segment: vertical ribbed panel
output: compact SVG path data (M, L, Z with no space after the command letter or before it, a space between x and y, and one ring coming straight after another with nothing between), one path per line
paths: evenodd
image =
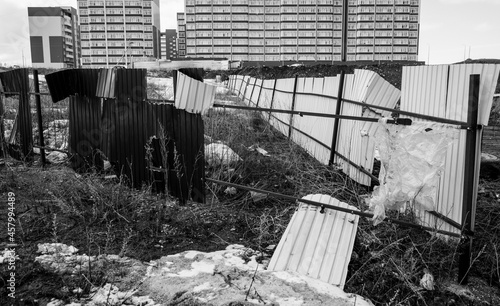
M378 126L376 123L350 120L342 120L340 125L337 150L341 154L346 157L355 164L362 167L369 172L372 172L373 168L374 153L375 149L374 136ZM394 108L400 96L400 91L373 71L355 69L355 75L346 75L345 81L343 98L364 103L390 108ZM348 102L343 102L341 112L342 115L353 116L372 117L379 118L383 116L389 116L390 112L373 109L363 109L361 106L352 104ZM342 167L343 171L360 184L367 185L371 185L371 178L357 169L342 158L338 157L334 160Z
M294 78L288 78L286 79L278 79L276 85L276 89L273 102L273 109L292 110L293 92L294 88L295 80ZM270 123L279 131L285 135L288 135L290 120L291 122L291 114L279 113L272 113Z
M188 112L197 114L199 113L203 114L213 105L215 97L216 87L204 83L189 77L181 72L178 72L177 79L177 93L175 101L175 105L177 109L182 109Z
M480 87L478 124L487 124L489 118L493 96L500 70L500 65L488 64L463 64L461 65L417 66L403 68L401 108L402 110L454 120L467 121L470 74L480 74ZM443 175L441 177L437 198L436 211L460 224L462 223L462 216L464 177L466 130L459 130L457 138L450 147L447 152ZM457 233L461 231L424 211L418 211L418 215L422 224ZM477 186L479 174L481 129L479 130L476 157L475 191Z
M272 94L273 92L274 80L263 80L263 87L259 101L259 107L264 108L270 108L271 104Z
M324 209L324 213L321 213L321 208L311 205L301 204L294 214L269 263L268 270L275 271L293 271L343 288L346 279L347 269L351 256L358 225L359 216L329 209ZM327 195L314 194L302 198L309 200L356 210L356 208Z
M293 126L302 132L293 131L292 136L292 140L308 151L311 155L324 164L328 164L330 156L330 150L335 119L331 118L308 116L294 116ZM334 99L308 95L308 93L336 96L338 91L339 81L339 77L329 77L327 78L300 78L298 83L297 92L302 94L297 95L295 106L295 111L303 111L321 113L334 114L338 102Z
M112 68L114 69L101 69L99 70L97 87L96 90L96 95L97 97L106 98L115 98L115 87L116 69Z
M311 155L324 164L328 164L330 156L335 118L293 115L293 122L290 114L270 113L270 124L282 133L288 135L290 121L293 125L291 136L292 140L308 151ZM245 95L247 105L255 106L259 97L259 107L292 110L293 95L295 78L259 81L254 78L241 76L233 76L233 88L237 93L241 85L241 95ZM371 172L373 168L375 145L373 138L378 127L376 123L351 120L340 120L337 151L354 163ZM356 69L355 74L345 75L344 98L355 101L390 108L394 108L400 97L400 91L374 72ZM298 78L294 110L308 112L335 114L337 100L331 97L337 97L340 77L336 76L323 78ZM391 112L365 109L361 106L343 101L340 115L364 117L376 117L389 116ZM344 159L336 156L335 162L341 166L342 171L358 182L370 186L371 178L357 169ZM266 88L258 95L260 88L252 85L262 83ZM319 97L310 94L321 94L329 97ZM276 91L273 95L274 82L276 82Z

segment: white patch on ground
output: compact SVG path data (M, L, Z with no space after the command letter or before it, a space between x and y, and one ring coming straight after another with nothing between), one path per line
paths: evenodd
M115 255L88 256L75 254L75 248L58 244L40 245L40 251L47 253L39 257L45 256L42 267L53 272L59 272L58 265L71 263L79 259L86 259L94 263L99 260L114 261L126 270L123 277L129 281L120 281L97 288L92 289L90 295L74 302L73 306L80 305L132 305L136 306L171 305L176 304L189 305L204 302L214 306L243 303L284 305L289 306L352 305L363 306L372 304L360 296L345 293L338 287L296 273L267 271L265 265L257 263L256 258L263 254L240 245L231 245L224 250L207 253L195 251L190 251L168 256L146 263ZM60 301L54 300L52 305L65 305Z
M208 164L213 166L222 165L227 165L241 161L241 157L228 146L224 144L220 143L212 143L205 146L205 159Z

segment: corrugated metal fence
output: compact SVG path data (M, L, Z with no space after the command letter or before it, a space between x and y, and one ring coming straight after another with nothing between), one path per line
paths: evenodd
M22 68L0 73L0 81L2 85L5 96L18 96L18 104L14 126L10 139L12 141L7 141L6 146L7 150L12 157L28 161L32 159L33 137L31 109L30 110L29 88L30 88L29 84L28 69ZM4 136L2 130L2 138Z
M204 202L204 161L203 154L204 128L201 116L176 109L171 105L150 103L147 99L146 78L146 71L139 69L119 69L109 70L74 69L55 72L45 76L54 103L70 95L70 142L69 149L72 156L72 166L76 169L85 169L91 167L102 168L102 157L108 158L118 175L125 175L134 187L139 188L144 184L152 184L156 190L164 190L166 186L170 193L183 201L190 199L200 202ZM161 138L166 145L162 154ZM156 173L152 168L162 169Z
M300 112L307 112L331 114L356 117L377 118L390 115L390 112L370 109L362 104L369 104L389 108L394 108L400 96L400 91L372 71L362 70L356 70L354 74L346 76L341 85L341 76L318 78L296 78L269 80L262 80L247 76L233 75L230 79L230 86L248 105L277 110L288 110ZM338 140L335 145L335 162L342 168L343 172L359 183L370 186L372 177L374 148L373 136L379 126L373 122L366 122L351 120L341 120L339 124ZM309 116L298 116L286 113L274 113L270 111L268 117L271 125L308 151L311 155L324 164L331 163L334 128L335 124L339 119L333 118ZM359 104L341 103L340 112L336 113L338 100L345 101L358 101ZM339 89L342 86L343 92L342 97L338 97Z
M479 125L487 125L493 100L493 96L499 76L500 65L488 64L468 64L466 65L447 65L408 67L403 67L401 110L459 121L467 121L467 116L472 110L468 108L469 86L470 75L480 75L480 82L478 120ZM426 211L419 211L418 215L422 224L453 232L460 233L462 224L464 199L463 190L467 187L464 182L466 159L465 155L466 137L467 130L459 130L459 135L447 152L444 174L441 178L437 197L438 201L435 211L457 223L459 227L453 225ZM475 157L473 196L473 203L476 204L477 187L479 176L481 149L481 139L482 129L478 129ZM472 214L476 213L473 207Z

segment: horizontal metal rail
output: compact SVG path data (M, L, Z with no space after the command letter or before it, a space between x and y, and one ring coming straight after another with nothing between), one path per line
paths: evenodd
M146 101L151 102L159 103L163 103L172 104L176 102L174 100L164 99L152 99L148 98L147 100L146 98Z
M300 111L285 110L281 109L266 108L245 106L231 105L221 104L215 103L212 107L227 108L234 109L249 110L267 112L282 113L303 116L310 116L330 118L335 118L348 120L352 120L372 122L379 122L379 118L367 117L351 116L320 113ZM392 124L397 124L408 125L412 121L397 119L391 119L386 122Z
M20 92L6 92L0 91L0 95L20 95Z
M28 94L38 96L36 95L41 96L48 96L52 95L50 93L42 92L38 93L34 92L28 92Z
M373 218L374 214L351 209L323 203L299 198L278 193L259 189L213 179L207 178L206 181L222 185L230 186L244 190L265 194L270 197L286 199L288 200L301 202L307 204L326 208L344 212L368 218ZM395 224L406 227L414 228L446 235L459 238L461 237L461 234L451 232L437 229L403 221L395 219L390 218L386 218L384 221L391 224Z
M44 147L37 145L33 145L34 148L38 148L43 150L54 151L60 152L63 153L70 155L69 151L67 150L63 150L49 147L43 146Z
M454 120L438 117L421 114L407 111L403 111L398 109L394 109L385 107L352 100L343 98L342 101L366 107L371 108L388 111L394 113L407 116L411 116L417 118L447 124L460 126L461 129L467 129L468 125L467 122ZM330 99L337 100L338 98L334 96L327 95L314 93L300 92L296 92L297 95L302 95L313 96ZM275 91L288 94L293 95L293 91L287 91L278 89L274 89ZM265 89L272 90L274 88L261 87Z

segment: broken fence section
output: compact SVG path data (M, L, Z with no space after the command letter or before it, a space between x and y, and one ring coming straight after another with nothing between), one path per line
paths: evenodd
M146 71L139 69L114 69L110 70L82 69L70 69L46 75L47 83L54 102L70 96L70 142L69 149L72 156L72 166L76 169L85 169L89 167L103 168L103 157L108 159L117 175L125 175L134 187L139 188L146 184L152 184L157 191L168 189L170 193L184 201L190 199L200 202L204 202L204 160L203 155L204 129L201 115L188 113L183 110L176 109L171 105L149 103L147 100ZM160 139L165 139L162 147ZM70 84L65 86L66 79Z
M371 105L389 108L394 108L400 97L400 91L374 72L365 70L355 70L354 74L346 75L342 85L340 76L319 78L294 78L270 80L261 80L248 76L234 75L230 77L231 90L235 91L250 106L269 109L332 114L357 117L378 118L390 115L389 111L380 111L366 106ZM378 127L376 123L351 120L340 120L338 138L335 145L335 162L341 167L343 172L359 183L366 185L371 185L375 146L373 139ZM340 119L311 116L300 116L283 113L275 113L271 111L266 116L270 123L278 130L308 151L311 155L324 164L330 164L332 153L332 142L335 122ZM360 105L345 101L341 104L340 113L336 113L338 101L342 99L359 101ZM340 86L343 86L343 97L337 97Z

